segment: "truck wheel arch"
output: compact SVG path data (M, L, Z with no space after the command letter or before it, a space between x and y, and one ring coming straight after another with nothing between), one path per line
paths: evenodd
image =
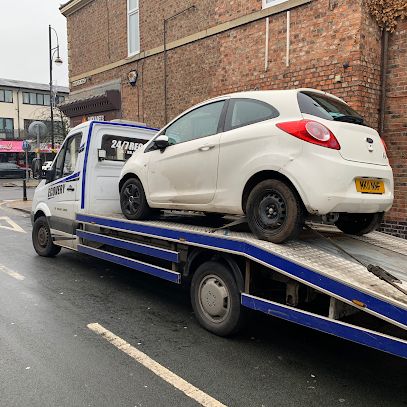
M226 266L230 269L238 287L241 292L245 291L244 290L244 280L242 268L235 259L231 255L224 253L220 254L210 250L195 248L191 252L188 257L183 269L183 276L190 280L193 274L197 269L200 265L208 261L213 261L218 262Z

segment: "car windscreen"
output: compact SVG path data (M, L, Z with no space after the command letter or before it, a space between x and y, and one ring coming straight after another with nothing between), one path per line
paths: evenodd
M298 102L301 112L305 114L309 114L315 116L328 120L343 121L362 125L364 124L364 120L362 116L345 103L335 98L322 94L303 91L298 93Z

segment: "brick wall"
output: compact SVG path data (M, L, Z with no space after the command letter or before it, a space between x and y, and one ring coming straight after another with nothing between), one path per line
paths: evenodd
M399 22L396 31L389 36L389 46L387 80L387 95L386 100L384 138L388 147L390 161L393 169L395 180L395 201L392 209L389 213L383 226L383 230L401 237L407 238L407 20Z
M281 89L297 87L311 87L325 90L341 97L362 114L372 127L378 127L380 88L381 34L376 23L361 5L361 1L335 0L315 0L290 11L290 64L286 66L286 33L287 15L283 12L269 17L268 66L265 70L265 43L266 19L262 19L168 51L167 72L168 92L167 96L168 118L171 119L190 106L208 98L230 92L252 89ZM127 57L126 0L95 0L68 18L70 61L70 75L74 76ZM396 178L396 197L394 207L385 219L384 230L406 237L407 199L407 132L406 112L407 82L407 22L401 22L390 40L386 118L385 139L389 147L389 154ZM193 4L198 7L168 22L168 43L224 22L261 10L261 0L195 0L181 3L175 0L167 0L159 3L140 0L141 51L163 45L163 20ZM83 87L121 78L122 86L122 116L127 119L141 121L160 128L164 123L164 83L163 54L160 53L93 76ZM126 74L133 69L140 73L137 87L130 87ZM343 63L348 63L349 67L344 69ZM106 2L110 6L107 13Z

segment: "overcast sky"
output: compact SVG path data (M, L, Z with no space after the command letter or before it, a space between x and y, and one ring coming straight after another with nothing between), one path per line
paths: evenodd
M49 83L48 25L50 24L58 33L60 48L60 55L64 64L60 66L53 65L54 84L62 86L68 86L68 74L66 20L59 10L60 3L66 3L66 0L0 0L0 78L12 79L43 83ZM53 32L52 41L56 47L56 38Z

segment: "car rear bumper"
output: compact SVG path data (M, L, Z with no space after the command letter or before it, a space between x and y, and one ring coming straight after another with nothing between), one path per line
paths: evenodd
M293 181L309 213L322 215L333 212L368 213L384 212L389 210L393 204L394 192L392 167L348 161L342 158L337 151L322 152L306 156L302 156L292 162L281 171ZM364 178L379 179L383 181L385 190L384 194L370 194L357 192L355 182L356 178Z

